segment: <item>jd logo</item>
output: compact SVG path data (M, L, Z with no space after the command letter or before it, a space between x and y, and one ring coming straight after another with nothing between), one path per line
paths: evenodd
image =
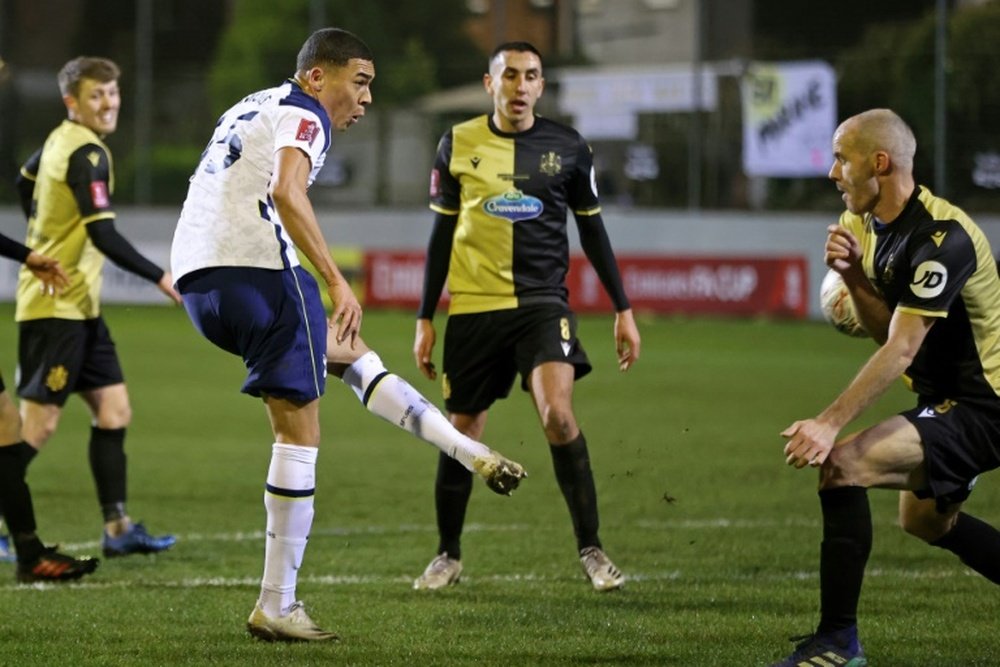
M925 261L918 266L914 273L914 279L910 286L912 293L918 297L924 299L934 298L942 293L947 283L947 269L940 263L933 261Z

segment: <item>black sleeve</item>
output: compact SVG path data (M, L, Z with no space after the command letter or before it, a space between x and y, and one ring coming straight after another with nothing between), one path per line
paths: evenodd
M117 265L124 269L156 284L166 272L137 251L116 229L112 219L100 219L86 225L88 236L97 248Z
M21 168L15 182L19 197L19 200L26 219L30 219L34 212L33 208L34 188L38 171L42 149L38 149L26 162Z
M10 238L3 234L0 234L0 256L15 260L22 264L31 252L31 249L21 243Z
M601 215L599 213L591 216L577 216L577 224L579 231L581 245L587 257L594 268L601 282L612 301L617 312L629 309L630 305L624 290L617 264Z
M446 281L449 268L451 252L458 216L436 213L429 243L427 253L422 296L417 315L419 319L432 319Z
M104 148L96 144L85 144L72 153L69 157L65 181L72 191L82 218L85 223L98 218L114 218L114 213L110 197L111 167L110 158Z

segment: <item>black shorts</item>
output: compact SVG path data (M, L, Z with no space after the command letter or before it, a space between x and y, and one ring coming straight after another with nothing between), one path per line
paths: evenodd
M979 474L1000 467L1000 412L968 404L949 401L922 402L917 407L901 413L918 430L924 451L928 483L927 488L914 491L918 498L936 498L939 509L943 509L949 505L964 502L969 496Z
M70 393L95 389L125 382L113 340L103 319L99 318L84 320L71 320L50 318L19 322L18 369L17 393L19 397L44 404L64 405Z
M592 367L577 337L577 323L575 315L562 304L546 304L515 309L449 316L445 332L443 362L443 390L446 409L453 413L475 414L489 408L494 401L508 396L516 374L521 373L521 388L527 390L527 378L533 369L544 362L563 361L574 365L576 380L589 373Z

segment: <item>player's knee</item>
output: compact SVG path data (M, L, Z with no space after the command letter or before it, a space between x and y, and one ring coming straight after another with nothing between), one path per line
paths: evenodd
M95 424L98 428L112 430L125 428L129 426L132 418L132 411L129 404L112 407L102 408L96 416Z
M15 443L21 440L21 433L20 422L16 412L13 412L14 419L3 418L0 422L0 445L11 444Z
M929 516L922 514L908 514L904 512L899 517L899 526L907 533L926 542L934 542L943 537L951 528L954 523L954 518L942 516Z
M820 478L820 489L824 490L849 486L868 488L873 485L873 478L869 469L865 466L863 461L856 456L853 449L845 447L835 447L829 454L826 461L822 464Z
M21 438L21 420L17 409L10 400L5 398L0 398L0 444L10 444L18 442Z
M345 373L350 364L346 363L334 362L328 361L326 365L328 375L339 379L343 379Z
M36 448L43 447L55 432L58 423L58 419L46 419L44 420L24 420L21 432L24 440Z
M553 407L549 407L544 412L542 419L542 425L547 437L550 442L566 442L574 436L576 429L576 425L574 417L571 411L567 409L561 409Z
M900 527L908 534L929 543L934 542L944 536L954 525L956 516L937 513L901 511L899 517Z

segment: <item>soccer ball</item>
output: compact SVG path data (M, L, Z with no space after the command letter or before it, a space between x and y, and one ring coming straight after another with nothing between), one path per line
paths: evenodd
M821 284L820 295L821 309L826 320L830 323L840 332L853 337L867 337L868 335L858 319L851 296L839 273L831 269L826 274Z

